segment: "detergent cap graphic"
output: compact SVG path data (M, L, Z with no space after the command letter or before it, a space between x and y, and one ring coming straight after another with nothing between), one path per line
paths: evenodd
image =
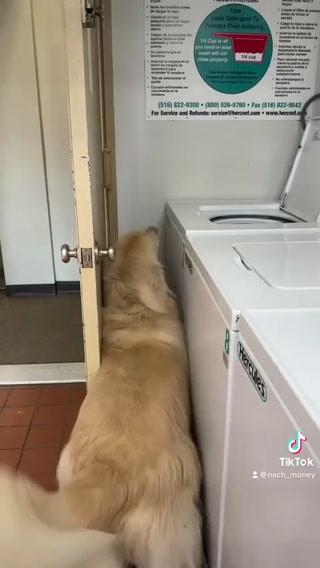
M301 452L303 443L307 441L307 437L303 435L302 431L297 431L296 436L296 440L295 438L289 441L288 444L288 448L289 452L293 454L297 454Z

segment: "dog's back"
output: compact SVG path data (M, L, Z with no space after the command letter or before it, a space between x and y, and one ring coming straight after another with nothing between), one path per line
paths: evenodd
M199 568L201 561L201 525L198 510L200 471L197 454L189 433L189 398L187 376L187 359L181 326L178 321L175 303L168 294L162 271L157 262L156 250L137 250L138 246L153 244L153 235L136 236L134 262L131 262L129 245L125 241L120 258L110 277L105 315L105 341L101 368L90 386L76 425L60 466L60 481L65 482L65 494L81 523L119 533L127 558L141 568ZM140 269L138 251L144 261L142 273Z

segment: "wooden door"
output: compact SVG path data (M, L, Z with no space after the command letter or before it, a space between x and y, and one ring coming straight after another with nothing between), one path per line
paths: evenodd
M102 302L101 291L101 261L104 256L112 260L113 247L106 248L108 208L105 193L103 154L104 147L103 132L103 79L101 75L101 36L102 27L96 20L90 28L90 22L84 23L90 12L85 11L90 7L90 2L83 0L64 0L64 7L66 38L66 51L68 86L71 153L75 204L77 225L77 247L71 250L67 244L62 247L62 260L66 262L73 257L79 262L84 342L87 379L89 383L100 364L101 311Z

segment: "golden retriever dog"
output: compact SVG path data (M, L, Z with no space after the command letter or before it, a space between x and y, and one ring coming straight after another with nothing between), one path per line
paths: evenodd
M70 520L62 509L56 507L56 498L54 494L47 493L24 476L2 466L0 470L0 564L1 568L120 568L124 565L123 558L118 549L115 536L93 530L74 528Z
M200 477L200 468L196 450L189 433L190 416L187 357L182 328L178 318L176 303L166 284L163 269L158 260L158 235L153 227L143 232L131 233L121 238L116 246L116 260L109 267L105 282L104 339L101 367L91 382L69 442L62 453L57 474L61 489L60 496L72 511L73 519L80 525L118 534L127 560L140 568L199 568L202 561L201 524L198 508Z

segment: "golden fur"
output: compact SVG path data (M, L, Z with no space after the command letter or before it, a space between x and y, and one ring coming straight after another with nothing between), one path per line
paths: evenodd
M75 528L64 510L56 507L56 496L46 492L21 474L18 474L1 465L0 470L0 564L1 568L121 568L123 564L123 559L119 552L115 536L92 530Z
M104 311L104 341L101 367L90 384L69 442L62 454L57 473L61 489L59 495L70 510L74 521L81 527L91 527L118 534L128 560L141 568L199 568L202 560L200 517L198 511L200 472L197 454L189 433L190 420L187 358L182 330L175 301L166 285L162 267L158 260L158 240L155 230L151 228L141 233L131 233L121 238L116 248L116 260L109 267L105 282L106 307Z

